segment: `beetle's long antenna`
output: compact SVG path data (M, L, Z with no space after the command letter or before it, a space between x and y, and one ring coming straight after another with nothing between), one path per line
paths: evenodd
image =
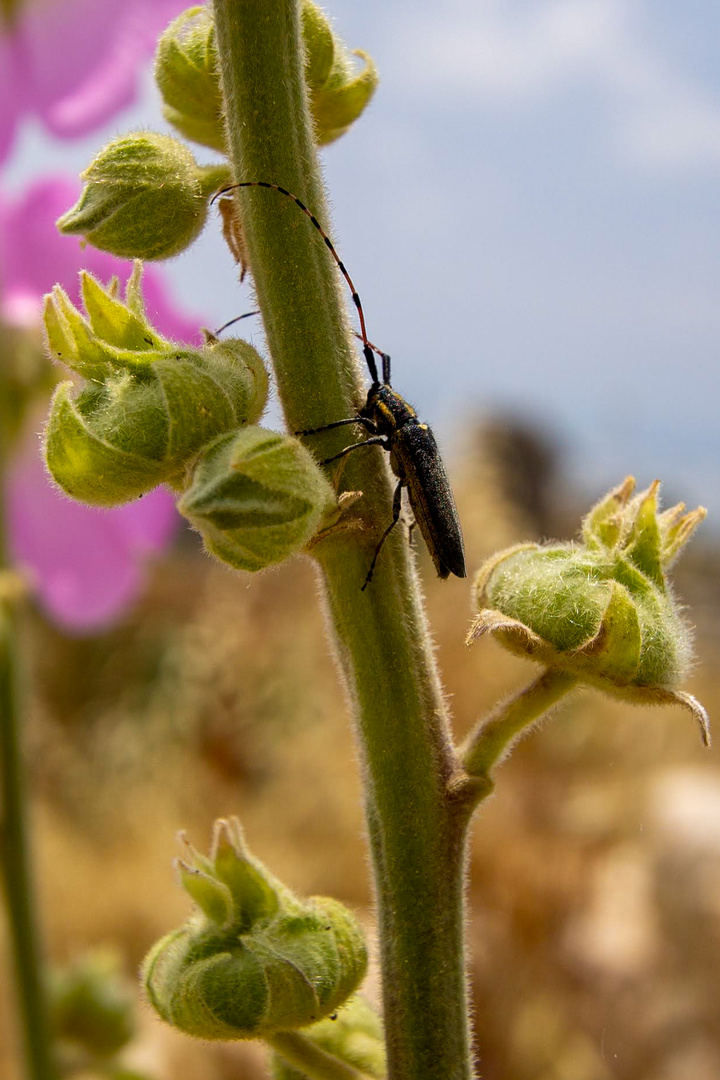
M369 348L382 359L383 381L388 387L391 381L390 374L390 367L391 359L390 355L385 352L368 340L366 346ZM356 331L355 336L362 341L362 336Z
M314 215L297 196L281 186L265 181L247 181L235 183L224 188L215 194L211 202L224 195L238 188L249 187L258 187L273 190L291 199L310 220L320 234L345 280L351 292L353 302L357 309L361 330L360 338L363 344L363 351L373 382L379 383L377 368L373 354L373 347L368 340L363 309L359 295L351 278L344 264L340 258L332 242Z

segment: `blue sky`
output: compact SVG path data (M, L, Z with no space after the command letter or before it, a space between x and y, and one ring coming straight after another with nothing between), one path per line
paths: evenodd
M392 354L394 384L436 428L450 451L461 448L463 422L479 413L497 408L534 417L567 447L570 475L593 496L631 471L642 485L660 475L668 496L707 504L720 523L720 434L715 416L720 395L720 4L710 0L448 0L440 3L336 0L327 6L348 46L372 53L383 79L371 108L349 134L323 152L334 219L331 231L363 297L370 336ZM249 307L250 291L241 290L216 232L169 266L178 293L212 326ZM32 128L25 133L6 172L11 188L52 167L77 171L108 136L135 126L162 127L150 85L144 101L131 114L117 117L112 129L74 146L54 144Z

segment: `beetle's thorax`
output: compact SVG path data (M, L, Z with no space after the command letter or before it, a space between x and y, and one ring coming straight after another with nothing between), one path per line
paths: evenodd
M410 423L417 423L417 416L413 408L387 383L374 383L369 389L365 406L362 410L362 415L374 421L379 431L384 434L389 434Z

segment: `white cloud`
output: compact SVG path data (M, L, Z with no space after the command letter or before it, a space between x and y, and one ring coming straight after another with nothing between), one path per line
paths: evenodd
M617 147L626 158L638 164L667 168L720 167L720 102L690 74L679 72L671 57L658 54L643 38L638 6L629 0L547 0L542 5L506 0L446 0L442 7L417 8L412 18L405 16L393 26L398 51L396 75L418 92L459 94L484 106L515 107L585 84L603 91L614 109Z

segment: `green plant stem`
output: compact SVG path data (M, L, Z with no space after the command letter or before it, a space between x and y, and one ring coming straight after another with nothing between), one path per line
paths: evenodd
M300 1071L310 1080L362 1080L364 1074L317 1046L299 1032L279 1032L266 1040L287 1063Z
M467 809L448 795L455 767L444 702L404 530L397 528L383 549L371 587L360 591L378 536L390 518L390 482L382 453L375 448L351 455L336 472L344 489L363 491L354 528L336 531L316 546L336 651L354 710L362 755L382 954L384 1015L390 1080L466 1080L471 1077L463 937L464 840ZM273 191L245 189L237 193L250 263L275 367L278 389L290 430L310 429L353 414L364 401L339 276L320 237L292 203ZM228 125L228 139L237 180L263 180L282 185L302 199L326 227L328 223L304 88L297 0L216 0L214 7ZM315 436L311 445L321 459L345 446L343 430Z
M56 1076L49 1030L31 871L27 819L27 797L21 749L21 719L19 703L16 610L17 600L11 574L0 550L0 807L0 866L6 902L10 941L14 959L17 999L24 1034L27 1072L29 1080L55 1080ZM0 456L0 480L2 476L2 460ZM0 538L4 532L0 523ZM3 515L0 501L0 520Z
M461 762L469 776L479 778L489 778L490 771L509 751L520 735L526 733L555 705L576 686L578 680L574 675L547 668L541 675L528 686L505 701L498 704L487 717L483 718L467 739L459 754Z

